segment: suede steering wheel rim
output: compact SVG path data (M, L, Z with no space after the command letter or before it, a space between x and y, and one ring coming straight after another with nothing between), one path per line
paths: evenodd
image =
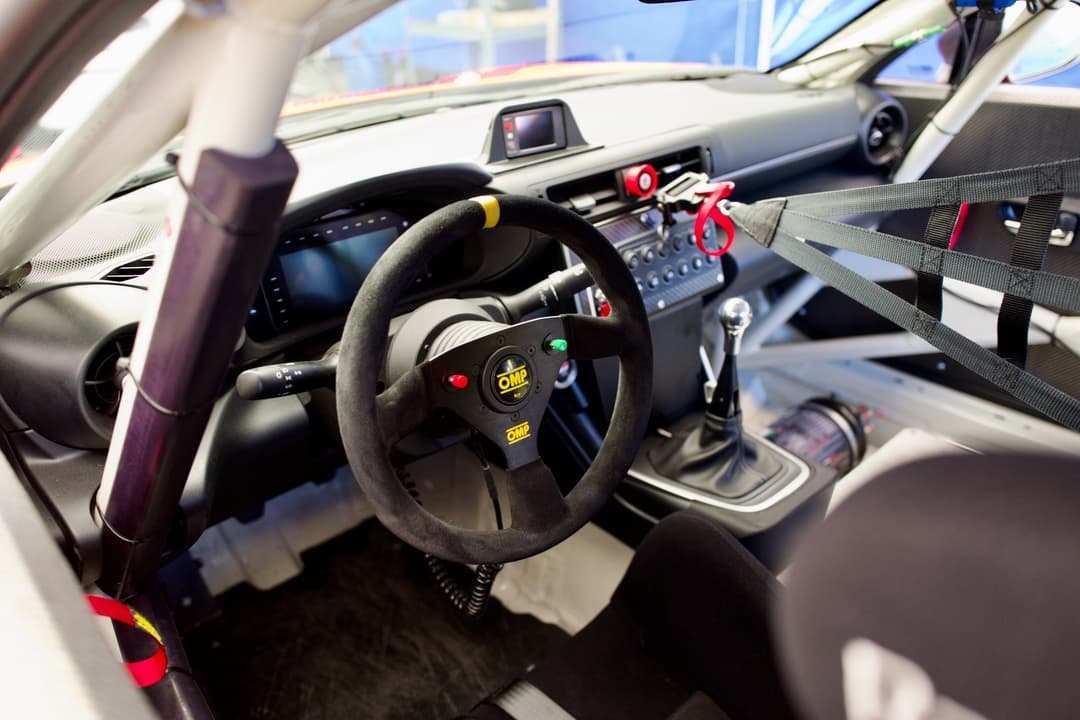
M358 293L348 315L340 347L336 403L343 444L354 475L383 525L403 541L432 555L460 563L499 563L525 558L548 549L576 532L602 507L628 471L646 430L651 402L652 348L647 315L634 279L613 246L587 220L549 201L521 196L486 196L454 203L427 216L400 236L375 264ZM614 310L609 318L567 314L507 325L420 363L377 394L377 386L386 355L390 323L397 304L426 264L454 241L500 224L525 227L555 238L579 256ZM400 482L388 456L391 446L414 430L435 408L449 408L500 447L505 453L511 525L501 530L465 529L445 522L419 505ZM536 448L536 435L553 388L554 374L565 358L587 359L618 356L620 372L611 423L595 460L571 492L564 497ZM462 367L471 381L467 389L449 387L447 372ZM507 390L495 383L508 374L523 381ZM568 341L561 351L549 347L552 336Z

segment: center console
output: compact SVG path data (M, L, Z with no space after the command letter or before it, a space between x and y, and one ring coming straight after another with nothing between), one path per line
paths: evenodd
M795 454L778 442L778 435L770 439L749 434L743 427L736 361L741 348L741 338L751 322L751 306L741 298L731 298L722 305L720 315L724 339L724 361L717 380L711 384L711 393L705 413L695 413L646 439L630 471L629 483L654 505L666 505L668 510L693 507L718 519L738 536L749 536L770 529L815 495L831 485L839 476L835 468Z
M723 287L725 279L721 263L717 257L705 255L697 250L693 233L694 215L685 212L675 213L673 225L666 225L662 212L654 207L599 223L596 227L616 248L634 277L649 315L654 315L683 302ZM604 317L611 310L601 292L595 287L580 294L578 298L579 310ZM572 267L580 263L580 259L565 249L567 265ZM710 226L705 232L710 235L716 231Z
M701 347L702 299L724 289L726 278L721 258L700 250L695 235L696 208L708 192L719 191L723 183L712 183L704 173L687 171L657 190L656 179L661 174L671 177L671 170L639 165L615 172L621 197L656 198L647 207L638 204L618 215L603 214L594 226L614 246L635 280L650 320L656 367L651 427L619 493L620 499L645 516L658 518L680 509L693 509L716 518L739 537L760 539L783 534L791 518L812 514L803 510L826 507L829 490L838 477L861 458L861 424L857 414L825 397L799 407L763 437L743 429L736 362L743 334L751 323L751 306L741 298L729 298L721 307L719 337L724 338L724 362L715 381L706 385L706 409L701 410ZM599 288L591 287L575 296L579 311L603 317L612 310ZM594 367L601 398L610 413L616 366L598 360ZM715 234L726 232L723 216L714 221L711 208L701 241L707 247L720 247ZM595 197L566 191L566 205L586 214ZM567 266L573 269L581 260L564 249Z

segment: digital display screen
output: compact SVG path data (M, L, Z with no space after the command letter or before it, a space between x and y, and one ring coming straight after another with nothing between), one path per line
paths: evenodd
M291 299L292 311L301 316L327 316L345 311L350 306L357 291L376 262L400 233L396 225L333 239L325 244L306 247L280 255L281 270Z
M550 110L514 116L514 123L517 135L519 149L529 149L553 145L555 141L554 121L552 112Z
M533 110L526 110L502 115L502 129L507 157L511 158L566 147L566 136L563 124L563 112L561 107L546 107Z

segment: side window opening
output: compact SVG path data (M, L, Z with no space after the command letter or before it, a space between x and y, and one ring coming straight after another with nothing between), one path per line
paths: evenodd
M1036 47L1029 48L1013 67L1006 79L1006 83L1050 87L1080 88L1080 6L1070 3L1058 11L1061 20L1054 23ZM878 74L878 80L889 82L909 82L947 85L953 77L953 65L961 39L958 23L953 23L946 31L909 48L897 57ZM1022 21L1026 10L1021 2L1016 4L1006 15L1005 25Z

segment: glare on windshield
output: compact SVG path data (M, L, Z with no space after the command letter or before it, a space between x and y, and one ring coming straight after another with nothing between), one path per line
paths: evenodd
M307 115L332 108L397 100L422 93L447 92L467 86L474 90L523 82L536 83L589 75L613 75L658 64L687 63L766 70L802 54L873 5L877 0L743 0L735 3L710 0L649 5L632 0L402 0L308 55L298 69L282 114L288 116ZM79 124L113 88L120 78L184 9L182 0L162 0L92 61L58 101L23 138L0 169L0 193L26 175L43 152L68 128Z

